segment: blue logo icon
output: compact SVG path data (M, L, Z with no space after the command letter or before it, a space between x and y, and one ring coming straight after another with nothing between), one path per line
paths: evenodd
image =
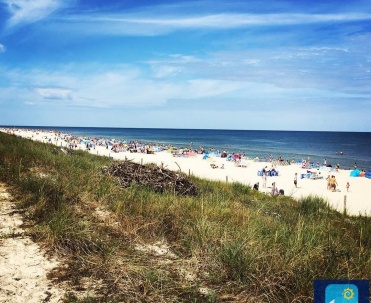
M368 280L314 280L314 303L369 303L370 291L370 285Z
M352 284L330 284L326 287L325 292L325 303L358 303L358 288L356 285Z

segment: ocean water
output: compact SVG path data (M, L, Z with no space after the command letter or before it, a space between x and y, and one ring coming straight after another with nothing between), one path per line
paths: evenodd
M190 147L197 148L201 146L206 149L213 148L221 151L240 152L252 157L267 158L271 155L275 158L282 157L286 160L291 160L294 156L296 160L306 159L310 156L311 161L323 163L326 158L327 164L339 164L342 169L353 169L356 162L358 169L371 170L371 132L324 132L302 131L269 131L247 130L219 130L197 129L166 129L144 128L106 128L84 127L23 127L23 128L43 129L54 130L79 136L96 137L109 139L114 138L120 140L158 143L178 147Z

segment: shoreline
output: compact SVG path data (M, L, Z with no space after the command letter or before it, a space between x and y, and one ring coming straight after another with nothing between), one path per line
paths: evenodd
M280 157L290 161L294 158L298 160L307 159L309 154L313 163L327 163L333 166L338 165L343 169L354 169L355 163L361 169L371 172L371 159L367 153L369 143L371 139L371 132L352 132L308 131L256 130L222 130L194 129L150 128L121 128L99 127L72 127L50 126L11 126L1 125L5 128L50 131L62 134L67 134L94 139L110 140L114 138L121 141L133 141L150 143L160 145L171 145L179 149L186 147L199 148L203 147L206 151L212 148L216 150L246 154L250 158L256 157L269 159L272 155L276 158Z
M70 141L58 136L58 132L32 129L10 128L1 128L0 131L41 142L53 144L61 148L68 148L71 141L75 140L76 149L84 150L97 155L110 157L115 160L130 160L134 162L143 164L154 163L174 171L178 171L198 177L211 180L229 182L238 182L252 187L259 181L259 191L270 194L273 181L279 190L283 190L285 195L298 199L312 195L320 197L327 201L332 207L340 212L344 212L344 201L346 201L346 212L350 215L371 215L371 202L367 202L371 196L371 179L363 177L350 177L351 170L340 169L336 171L330 171L324 167L302 168L301 163L293 163L289 165L278 165L274 167L278 172L278 176L267 176L266 188L263 187L263 177L257 173L267 166L268 170L272 168L272 162L259 162L249 159L242 158L237 166L238 162L226 161L226 158L211 156L205 159L204 154L188 152L174 156L170 151L157 151L155 147L151 147L153 153L131 152L124 148L117 152L111 151L112 145L107 146L95 144L88 150L86 146L89 142L72 135ZM327 183L326 179L328 175L335 175L338 184L337 191L333 192L327 189ZM308 171L313 172L312 176L316 175L322 177L318 179L308 179ZM297 176L297 189L294 184L295 172ZM348 192L346 187L348 181L350 185Z

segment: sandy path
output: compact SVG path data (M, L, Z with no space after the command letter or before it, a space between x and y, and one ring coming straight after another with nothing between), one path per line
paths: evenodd
M5 303L17 303L21 302L34 303L49 302L53 303L60 302L64 294L62 290L55 288L47 278L47 273L58 266L58 262L47 259L37 244L32 241L29 237L24 235L25 231L20 227L23 222L22 217L17 211L15 204L6 189L5 185L0 183L0 302Z

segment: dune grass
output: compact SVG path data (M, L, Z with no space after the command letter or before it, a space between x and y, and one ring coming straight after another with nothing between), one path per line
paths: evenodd
M57 151L56 146L31 141L0 133L0 179L11 186L22 208L26 209L27 218L33 222L29 232L34 239L65 259L69 267L60 270L56 277L61 281L69 281L65 302L285 302L313 302L313 279L366 279L371 277L371 226L369 217L352 217L341 214L332 209L320 198L312 196L296 201L288 197L273 197L254 191L250 187L237 183L217 182L190 177L200 189L201 194L196 197L177 196L167 192L161 194L134 185L126 189L120 188L115 179L103 174L101 168L110 164L112 160L77 151L71 156ZM144 246L156 243L168 244L173 255L158 255L136 249L138 244ZM101 217L96 210L101 210L108 215ZM77 292L83 288L86 293L81 297Z

